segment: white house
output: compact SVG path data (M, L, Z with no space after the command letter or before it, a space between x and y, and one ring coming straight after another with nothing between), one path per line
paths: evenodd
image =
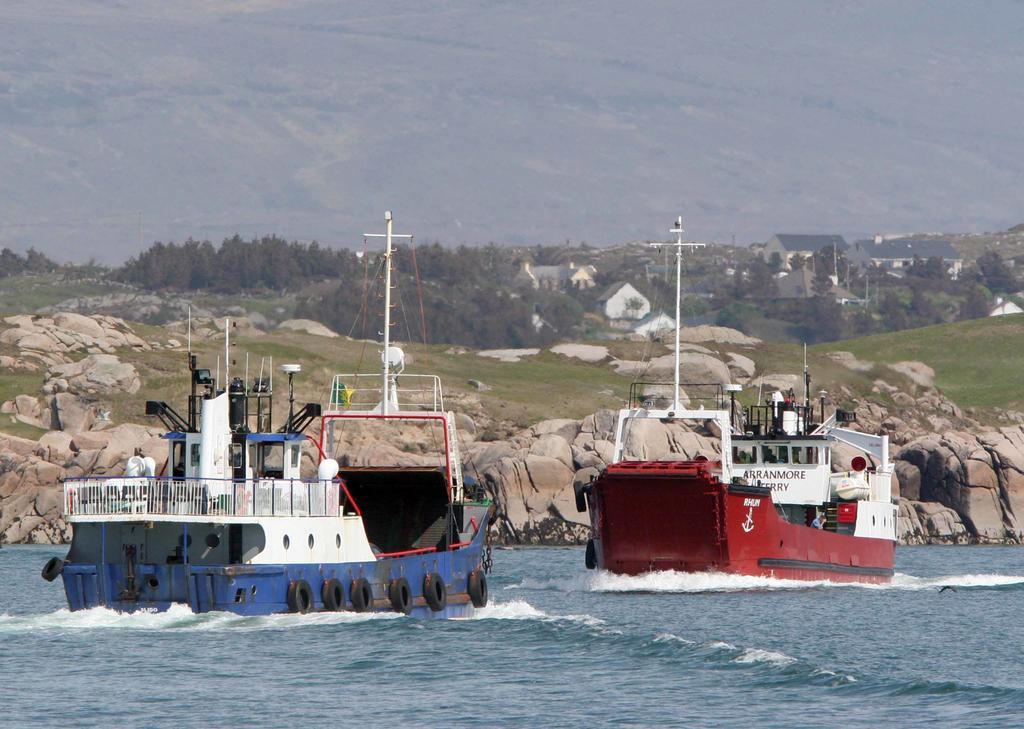
M1005 300L1001 297L997 297L994 302L994 305L989 314L990 317L1024 313L1024 310L1014 302L1009 300Z
M791 268L791 259L798 254L805 259L822 249L834 246L837 252L844 252L849 246L841 235L827 234L776 234L767 241L761 253L765 261L770 261L773 254L778 253L785 268Z
M639 321L632 329L633 333L652 338L661 332L667 330L674 331L676 327L676 323L674 318L662 312L658 312L650 314Z
M528 261L524 261L516 277L517 282L529 284L535 289L545 289L554 290L571 287L581 289L591 288L596 285L594 278L597 272L595 267L591 265L578 266L571 261L565 266L535 266Z
M632 322L641 320L650 313L650 302L637 289L627 282L619 282L609 287L598 299L599 309L604 316L611 321L624 320Z

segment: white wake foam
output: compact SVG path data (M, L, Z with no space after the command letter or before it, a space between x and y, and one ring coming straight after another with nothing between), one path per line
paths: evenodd
M244 616L226 612L193 613L187 606L175 604L164 612L148 611L121 613L104 608L93 608L74 612L62 609L49 613L22 615L0 614L0 633L47 631L123 630L146 631L187 630L196 631L279 629L306 626L358 623L370 620L393 619L403 617L395 613L373 613L327 612L307 614L280 614L265 616Z
M690 593L779 590L805 590L811 588L858 588L882 590L915 590L940 589L945 586L977 588L1024 584L1024 575L988 574L966 574L928 578L898 573L887 583L834 582L827 580L800 580L710 572L682 572L667 570L632 576L601 572L578 574L558 580L525 578L518 584L507 586L505 590L553 590L567 592L644 593Z
M887 589L913 590L940 589L947 586L973 588L995 587L1024 584L1024 575L1015 575L980 573L974 574L951 575L927 578L897 573L889 584L869 585L862 585L865 587Z
M797 662L797 659L784 653L754 648L748 648L733 659L734 662L744 664L765 663L777 666L785 666Z
M536 620L556 622L572 622L591 627L603 626L606 622L588 614L569 614L563 615L547 613L534 607L524 600L516 599L501 603L495 602L476 610L471 619L476 620L484 619L509 620Z

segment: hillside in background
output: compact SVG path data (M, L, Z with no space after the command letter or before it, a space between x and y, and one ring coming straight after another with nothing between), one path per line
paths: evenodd
M1019 223L1023 182L1014 159L1024 159L1024 97L1017 93L1022 61L1020 4L895 3L741 3L602 2L436 3L272 0L256 3L70 2L11 1L0 6L0 169L0 245L23 251L30 245L57 257L117 263L153 239L249 237L276 230L336 245L358 246L360 232L378 227L383 209L394 206L402 231L451 243L533 244L577 240L601 243L657 236L680 211L700 240L763 240L776 231L837 232L997 230Z
M921 330L914 341L853 341L849 349L815 348L808 353L812 401L826 413L837 407L855 413L857 429L889 434L895 469L892 494L899 497L899 536L906 543L1021 543L1024 531L1024 413L1004 407L1019 404L1019 373L979 372L986 386L978 390L949 341L959 340L1009 362L1021 343L1024 314L991 323L963 323ZM650 398L663 397L664 389L652 383L671 381L674 357L662 342L564 342L549 348L479 351L456 347L406 345L406 369L398 384L406 391L417 382L409 374L437 373L445 384L445 407L457 412L463 467L498 504L498 538L513 543L578 544L589 535L587 517L573 510L572 482L590 478L611 461L616 412L639 380ZM113 317L60 312L47 316L22 315L3 318L0 333L0 453L0 541L58 542L70 533L60 511L59 480L78 476L123 474L125 458L140 453L154 457L161 470L168 454L161 424L143 415L148 398L182 406L188 388L184 322L157 327L128 323ZM368 373L370 383L377 383L378 343L342 338L312 321L292 320L268 335L243 317L232 322L231 375L251 379L288 363L301 363L296 400L327 403L333 377L358 394L366 384L351 373ZM777 390L803 394L803 349L792 345L763 343L726 328L699 327L684 329L683 382L741 383L740 404L760 402ZM331 451L351 464L381 462L411 465L436 462L437 439L430 434L401 427L384 431L344 428ZM695 432L673 423L656 423L639 446L647 458L714 456L716 445ZM223 320L194 319L191 338L201 363L222 379ZM684 386L691 405L718 406L707 386ZM852 452L838 445L832 462L835 470L848 470ZM278 424L288 405L280 373L275 395ZM315 468L313 448L307 449L305 471ZM959 391L959 405L936 382ZM929 362L899 359L911 355L928 355Z
M291 241L272 235L246 240L237 235L217 243L189 239L182 244L157 242L119 267L59 264L32 249L23 256L5 248L0 251L0 314L45 313L60 311L110 315L147 324L161 324L184 317L190 307L196 316L243 316L264 332L291 318L313 319L342 334L370 338L381 330L382 255L378 245L357 251ZM449 246L402 243L395 248L393 287L395 335L405 341L442 343L484 348L547 346L563 340L639 338L673 323L657 317L674 313L674 269L667 249L635 242L602 248L583 245L535 246ZM915 258L899 269L861 266L830 246L786 266L778 254L766 258L753 248L711 244L687 254L683 272L683 324L727 326L768 341L818 343L987 317L1000 302L1024 306L1021 278L1024 233L1014 229L1000 234L971 234L951 237L965 264L957 271L938 258ZM628 298L609 308L606 299L628 283ZM622 302L638 307L632 314Z

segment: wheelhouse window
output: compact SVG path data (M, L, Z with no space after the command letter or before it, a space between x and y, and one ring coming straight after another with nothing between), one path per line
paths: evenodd
M734 464L752 464L756 462L756 446L752 445L748 446L737 446L733 445L733 460Z
M171 474L173 478L183 478L186 476L185 461L185 442L174 442L171 447L172 455L171 459L172 465L172 472Z
M789 447L785 445L762 445L762 462L771 464L780 463L789 463Z
M806 463L815 465L819 463L819 448L815 446L810 446L805 449L806 453Z
M257 448L257 455L255 469L257 478L283 478L284 466L284 443L260 443Z

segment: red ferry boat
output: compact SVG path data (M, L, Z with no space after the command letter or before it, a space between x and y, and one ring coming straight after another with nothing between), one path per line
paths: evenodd
M590 511L593 536L587 543L586 566L629 575L664 570L692 572L709 571L802 580L885 582L893 575L897 511L891 495L892 466L889 461L887 436L868 435L845 427L854 417L838 409L826 419L824 396L816 409L807 399L810 383L805 366L803 403L775 392L768 401L737 412L735 398L739 385L684 385L690 399L683 397L679 379L679 335L677 329L675 382L671 384L633 383L628 406L619 413L613 463L589 484L576 483L577 509ZM635 425L643 419L688 423L718 441L715 451L688 460L647 460L634 458L631 434ZM855 457L851 472L832 474L831 445L844 442L871 457L873 466L862 456ZM683 243L681 218L676 222L677 312L682 248L698 244ZM663 393L672 387L666 406L658 408L657 393Z

